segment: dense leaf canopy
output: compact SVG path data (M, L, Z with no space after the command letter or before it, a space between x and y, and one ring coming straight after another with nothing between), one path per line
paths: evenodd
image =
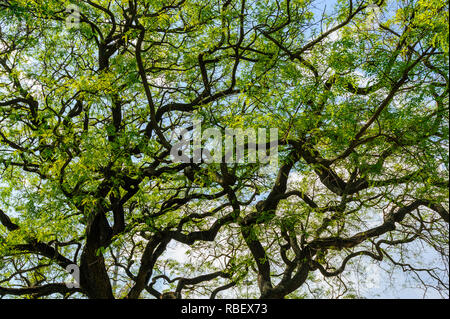
M326 297L355 297L352 273L366 271L356 265L378 265L393 273L398 269L409 274L416 286L448 297L448 191L449 57L448 0L383 1L341 0L331 3L309 0L72 0L4 0L0 2L0 297L148 298L247 297L279 298ZM278 168L262 162L175 162L171 156L174 133L182 127L191 132L194 120L201 120L203 130L278 128ZM68 265L77 264L80 270L79 287L65 284Z

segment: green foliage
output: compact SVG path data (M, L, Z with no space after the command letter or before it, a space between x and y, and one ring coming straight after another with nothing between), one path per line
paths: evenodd
M358 297L352 290L342 294L320 286L319 270L339 269L341 262L359 247L375 256L386 242L406 244L410 238L420 240L440 255L448 256L448 232L443 225L448 212L448 151L449 55L448 2L440 0L424 1L350 1L336 1L334 9L323 12L310 0L272 1L171 1L72 1L12 0L0 4L0 238L0 296L3 286L26 288L44 283L62 282L68 260L95 274L105 274L117 282L113 288L102 291L94 287L109 287L95 282L79 291L63 291L63 296L110 298L114 295L121 297L158 296L151 288L174 291L181 277L187 279L210 273L218 275L183 289L187 297L210 295L216 288L233 282L242 297L246 280L254 282L253 296L272 296L255 280L269 273L282 295L297 298L323 296ZM203 128L279 129L279 171L274 172L262 163L175 164L170 157L171 135L179 128L190 128L194 119L201 119ZM68 4L77 4L82 16L78 29L66 27ZM416 202L420 205L397 219L393 231L385 218ZM174 257L169 251L176 242L190 249ZM306 276L290 276L307 268L308 276L303 282L283 282ZM368 6L375 3L379 11L375 26ZM310 293L302 286L305 280L317 286ZM21 273L33 274L34 281L22 278ZM42 297L24 290L23 297Z

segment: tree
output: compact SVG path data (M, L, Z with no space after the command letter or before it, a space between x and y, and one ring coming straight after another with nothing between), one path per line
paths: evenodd
M448 106L449 92L448 1L338 1L326 7L311 0L215 1L185 0L75 0L71 1L7 0L0 3L0 269L0 296L118 298L219 296L232 287L238 292L249 284L259 298L304 297L311 282L329 282L343 297L351 288L345 277L355 260L382 262L415 275L420 287L448 295ZM202 130L278 128L278 167L274 171L268 163L247 161L230 163L223 158L219 163L173 161L170 154L177 140L170 137L181 128L192 133L194 119L202 121ZM413 256L412 244L442 258L444 266L420 267L427 254ZM64 285L67 265L79 265L80 287ZM191 259L183 262L169 253L174 244L184 245ZM171 287L164 295L160 284L165 281Z

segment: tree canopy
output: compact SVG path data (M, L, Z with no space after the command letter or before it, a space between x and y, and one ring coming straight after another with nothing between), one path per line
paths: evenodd
M419 287L448 297L449 84L448 1L436 0L385 1L339 0L329 3L311 0L70 0L5 0L0 3L0 296L30 298L148 298L245 297L250 287L251 296L265 298L344 297L352 296L351 270L357 263L383 265L409 273ZM182 128L191 133L193 120L201 120L203 130L278 128L278 167L262 162L175 162L171 157L174 132ZM79 285L66 285L68 265L79 266ZM430 265L423 264L431 256L441 261Z

